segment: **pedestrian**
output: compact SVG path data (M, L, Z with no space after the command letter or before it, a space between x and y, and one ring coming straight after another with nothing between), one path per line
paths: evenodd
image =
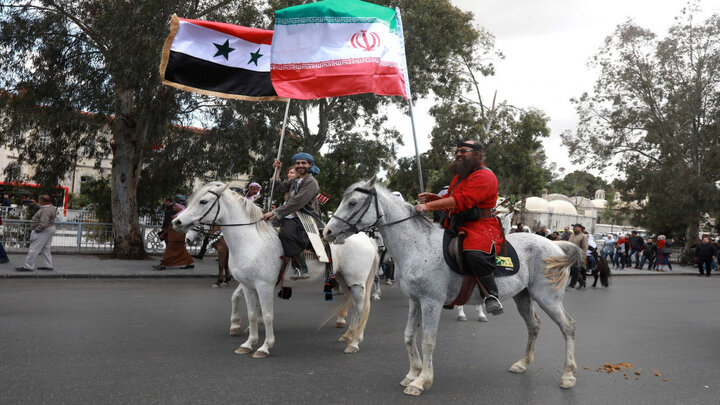
M180 269L187 269L194 268L194 262L192 257L188 252L185 245L185 234L177 231L170 224L160 235L162 240L166 240L166 248L162 259L159 265L151 266L156 270L164 270L169 266L177 267ZM174 213L170 220L179 214L185 207L177 202L170 205Z
M671 250L671 246L667 240L665 235L659 235L657 243L657 257L655 265L656 271L661 272L669 271L669 265Z
M11 206L11 200L8 194L4 194L1 203L0 201L0 206L9 207Z
M256 182L249 183L248 189L245 195L245 198L253 202L257 205L261 206L262 200L260 197L261 185Z
M449 211L449 218L442 223L447 236L464 231L463 254L466 268L476 277L483 288L479 288L487 311L495 315L503 314L503 308L498 298L498 291L494 273L496 265L496 246L501 246L505 239L499 220L491 214L497 203L498 182L494 173L484 165L485 151L481 144L473 139L465 139L458 142L455 152L455 160L450 166L450 171L454 176L450 184L448 195L443 197L432 193L422 193L418 195L420 203L415 206L416 211L422 213L427 211L444 210ZM523 225L518 223L518 231L523 232Z
M553 241L558 241L560 237L558 232L556 231L555 231L551 233L553 234L548 235L547 238Z
M626 260L628 249L629 244L625 236L620 235L618 239L615 244L615 251L616 251L613 263L615 264L614 269L620 268L624 270L626 264Z
M49 195L39 195L37 204L34 200L29 200L28 204L33 205L39 205L38 211L33 215L30 225L31 230L29 250L25 259L23 266L15 269L17 271L33 271L35 268L35 262L39 255L46 264L37 268L39 270L53 271L53 267L51 253L51 248L52 240L56 230L54 225L57 213L56 208L52 204Z
M657 252L657 246L654 242L652 238L648 238L645 243L644 246L641 261L639 265L639 269L642 270L646 261L648 261L648 271L653 269L655 260Z
M711 243L709 237L705 236L700 244L697 245L695 249L695 260L698 266L699 272L698 276L705 274L706 277L710 277L712 269L711 269L713 260L717 257L717 244ZM705 272L702 272L704 268Z
M629 239L630 247L631 249L629 255L629 265L632 265L632 257L635 256L635 264L634 268L640 268L640 255L643 251L645 242L642 236L639 235L637 231L632 231L632 234Z
M616 241L613 234L608 234L606 239L604 241L602 252L602 257L607 261L611 262L615 267L616 263L614 257L614 245Z
M586 234L583 234L584 226L579 223L573 224L573 235L571 235L568 241L577 245L581 248L583 252L588 252L589 248L588 238ZM576 282L579 284L578 289L582 289L586 287L585 276L582 266L572 266L570 272L571 279L567 289L575 289ZM585 264L587 267L587 256L585 256Z
M570 237L573 233L570 231L568 226L567 225L564 229L563 233L561 236L562 240L567 241L568 241Z
M626 248L625 246L625 251L626 253L624 257L625 261L625 266L629 268L632 267L632 260L630 254L632 247L631 249L630 241L631 235L630 233L626 233L624 237Z
M524 225L523 223L518 223L515 227L510 230L510 234L511 233L525 232Z
M549 233L546 226L542 226L535 234L543 237L547 237Z
M9 259L3 245L1 241L0 242L0 264L8 263L9 261ZM2 217L0 214L0 225L2 225Z

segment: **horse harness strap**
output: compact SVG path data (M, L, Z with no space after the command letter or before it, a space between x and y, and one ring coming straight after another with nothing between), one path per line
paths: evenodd
M216 198L208 209L198 221L198 224L203 225L208 225L212 227L216 225L223 226L244 226L258 224L261 220L261 218L253 222L244 223L226 224L217 224L217 217L219 216L220 208L220 202L221 192L220 194L210 190L208 192L216 196ZM211 211L211 210L216 207L216 209L214 217L211 223L203 223L202 221Z
M376 189L369 190L361 187L354 188L354 190L368 195L360 209L353 213L349 218L345 219L338 216L332 216L349 226L348 230L354 234L371 229L377 230L406 221L421 215L418 211L411 216L387 223L378 225L378 223L383 216L380 212ZM375 204L376 219L374 223L360 230L357 226L368 211L369 210L373 200ZM354 219L357 219L354 224L350 222Z

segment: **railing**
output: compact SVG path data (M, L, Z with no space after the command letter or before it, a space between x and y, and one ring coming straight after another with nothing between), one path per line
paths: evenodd
M53 238L51 247L53 252L96 253L111 253L114 245L113 226L109 223L77 222L55 222L56 233ZM8 252L22 252L28 250L31 231L29 220L4 219L0 236L0 240ZM160 225L141 225L141 229L145 251L149 253L162 253L165 249L165 244L158 236L160 229ZM187 246L191 254L199 251L199 244ZM208 246L209 251L213 250Z

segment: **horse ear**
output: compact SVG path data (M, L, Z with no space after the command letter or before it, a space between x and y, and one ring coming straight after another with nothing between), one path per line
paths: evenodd
M375 175L368 181L367 186L369 188L371 188L375 186L377 179L377 175Z

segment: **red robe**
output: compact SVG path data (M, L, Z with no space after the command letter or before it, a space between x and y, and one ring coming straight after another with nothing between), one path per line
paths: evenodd
M483 166L472 173L465 179L459 182L459 177L455 176L449 185L450 195L455 201L456 207L449 213L451 217L455 214L475 207L492 209L496 206L498 193L498 180L492 171ZM496 217L489 217L466 223L458 228L458 232L463 230L466 234L463 244L463 250L477 250L490 253L495 244L496 251L500 249L500 245L504 242L503 231ZM444 222L446 229L449 225L449 220Z

